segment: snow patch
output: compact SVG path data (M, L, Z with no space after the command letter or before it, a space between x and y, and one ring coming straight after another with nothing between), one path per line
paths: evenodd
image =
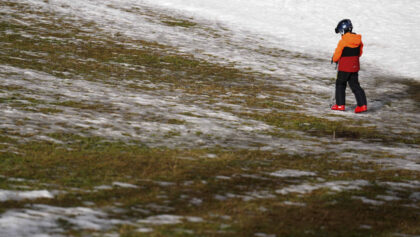
M402 199L400 198L395 196L383 195L377 195L376 198L379 199L386 201L398 201Z
M161 215L151 216L145 219L139 220L138 223L148 224L155 225L166 225L179 224L183 222L185 220L189 222L203 222L203 219L199 217L186 217L175 215L163 214L165 215Z
M140 228L139 228L135 231L142 233L148 233L153 232L153 229L152 228L148 228L142 227Z
M409 198L416 201L420 201L420 192L415 192L411 194Z
M363 186L368 186L370 182L363 180L356 180L352 181L335 181L323 183L315 184L310 184L308 183L296 185L292 185L288 187L274 191L278 194L286 195L290 193L296 193L305 194L310 193L316 190L324 188L329 189L336 192L340 192L348 190L358 190Z
M139 186L127 183L118 182L114 182L112 183L114 187L115 186L116 186L124 188L139 188Z
M22 209L10 210L4 213L0 217L0 236L51 236L49 235L58 236L65 231L60 227L59 223L64 221L70 224L73 229L81 230L107 230L118 224L131 224L131 223L124 221L109 218L106 213L88 208L81 207L65 208L46 205L34 205L29 209Z
M50 191L45 190L23 191L22 191L21 191L0 190L0 201L2 202L14 200L12 201L19 201L27 199L33 200L31 199L46 198L50 199L55 197L54 196Z
M352 200L353 199L361 200L363 203L373 205L380 206L378 205L382 205L386 202L383 201L381 201L370 199L365 197L357 196L352 196Z
M112 189L112 186L106 185L100 185L93 188L96 190L108 190Z
M312 172L296 170L288 169L284 169L286 170L281 170L270 173L271 176L280 177L294 177L311 176L316 176L316 173Z
M288 201L284 201L283 203L284 205L293 206L305 207L306 205L306 203L294 202Z

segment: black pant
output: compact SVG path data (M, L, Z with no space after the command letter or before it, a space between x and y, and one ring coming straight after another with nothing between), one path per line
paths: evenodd
M338 71L336 83L336 104L339 105L345 105L345 92L347 83L347 81L352 91L355 96L357 103L358 106L367 105L367 103L366 96L364 91L360 86L358 79L358 72L348 72Z

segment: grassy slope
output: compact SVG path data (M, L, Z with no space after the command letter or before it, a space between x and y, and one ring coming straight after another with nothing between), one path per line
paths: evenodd
M287 153L221 147L180 149L146 146L139 141L121 141L85 134L52 133L46 135L63 143L60 144L45 141L21 140L37 134L24 135L2 129L0 140L0 181L1 189L20 190L23 185L35 189L65 190L53 199L44 199L0 202L0 211L26 207L30 204L40 203L65 207L84 206L86 201L93 202L93 208L119 207L126 211L120 213L110 212L110 217L134 221L161 214L202 217L205 221L198 223L187 222L173 225L152 226L155 231L146 236L253 236L255 232L291 236L390 236L394 233L420 234L418 210L409 206L420 202L409 197L416 189L392 190L382 182L407 182L420 179L418 171L387 170L375 163L340 159L332 152L301 155L291 155ZM52 15L37 11L22 4L3 2L0 5L20 10L12 19L19 19L26 14L34 14L45 21L34 21L28 27L10 19L0 22L0 39L1 45L0 64L40 71L62 78L75 78L120 86L122 74L126 88L140 93L155 89L138 86L138 81L148 80L169 91L180 90L187 94L199 96L206 95L208 105L218 102L217 95L245 93L247 100L233 97L224 98L222 102L239 105L252 110L274 109L264 114L222 108L242 118L263 121L281 131L293 131L289 133L273 132L273 136L289 138L294 131L300 131L294 137L300 139L329 139L334 135L339 138L372 142L419 144L418 136L411 134L402 135L380 132L374 127L367 127L360 123L344 120L332 121L299 113L293 105L287 105L273 98L281 94L296 93L292 91L279 91L255 78L264 76L200 60L188 55L181 55L172 48L155 43L109 36L97 29L93 23L72 22L68 19L52 19ZM74 101L44 101L25 96L32 93L24 88L0 85L0 91L13 95L0 98L1 105L42 114L60 114L66 106L79 111L102 111L118 113L119 109L105 104ZM307 194L291 193L281 196L274 191L297 184L317 184L332 181L368 180L369 185L357 190L334 192L324 187ZM280 169L293 169L317 172L317 177L279 178L268 175ZM377 195L389 195L390 191L400 199L377 206L363 202L354 196L377 199ZM110 230L125 236L143 236L134 225L119 225ZM164 17L161 23L175 27L200 27L194 22ZM122 188L94 191L98 185L109 185L116 181L139 185L138 189ZM69 234L77 236L95 231L77 229L62 220L59 225ZM171 207L166 211L156 210L147 206L151 203ZM265 198L246 199L255 194L272 194ZM382 158L395 158L384 152L373 155ZM270 94L269 98L256 98L259 92ZM126 64L142 67L142 71L124 66ZM159 121L181 125L185 121ZM347 150L364 157L364 151ZM285 200L306 205L286 205ZM24 181L13 181L6 177L24 178ZM148 209L149 213L139 212L136 208ZM223 201L217 200L216 196L227 198ZM172 185L161 185L164 180ZM143 46L138 48L129 45Z

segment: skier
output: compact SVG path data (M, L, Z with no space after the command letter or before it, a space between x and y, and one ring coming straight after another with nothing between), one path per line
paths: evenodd
M332 110L336 110L345 111L345 93L347 82L355 96L357 102L357 106L354 113L358 113L367 111L367 102L365 92L360 86L358 79L358 72L360 68L359 58L362 54L363 50L363 44L361 40L361 35L352 32L353 27L351 22L348 18L340 21L335 29L336 34L340 33L342 37L338 44L332 59L331 63L338 63L338 71L336 83L336 104L331 107Z

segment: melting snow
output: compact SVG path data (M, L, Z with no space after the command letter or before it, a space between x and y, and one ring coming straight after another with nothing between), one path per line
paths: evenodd
M139 188L139 186L127 183L117 182L115 182L111 183L115 186L121 187L124 188Z
M130 224L132 223L109 218L104 212L82 207L64 208L45 205L34 205L29 209L24 209L10 210L4 213L0 217L0 236L41 236L58 235L65 231L59 226L59 221L65 221L73 225L75 229L92 230L107 230L118 224Z
M50 198L48 199L54 198L54 195L50 192L46 190L25 191L16 191L4 190L0 190L0 201L5 202L3 201L8 201L13 200L18 201L26 199L27 199Z
M102 185L94 187L95 190L107 190L112 189L112 186L106 185Z
M379 206L379 205L383 205L385 203L384 201L380 201L371 199L364 197L356 196L354 196L351 198L361 200L363 203L368 204Z
M316 190L320 189L325 188L329 189L333 191L340 192L347 190L356 190L360 189L363 186L365 186L369 185L369 182L364 180L356 180L352 181L335 181L323 183L313 184L305 183L307 184L292 185L288 187L282 189L276 190L276 193L284 195L291 193L296 193L305 194L310 193Z
M121 32L124 36L178 46L181 51L191 53L199 57L226 63L232 61L239 67L250 67L257 71L275 75L274 80L266 82L279 87L304 92L308 102L303 111L314 115L325 116L329 111L318 108L327 103L322 97L329 93L332 82L323 80L336 72L326 66L338 39L331 31L345 10L364 36L366 47L365 55L362 59L369 63L361 73L361 78L383 75L381 71L390 69L393 74L403 74L419 79L419 47L414 47L419 40L419 31L412 31L419 23L417 12L420 8L419 3L403 1L395 3L388 0L378 8L376 1L356 0L350 9L342 9L343 2L330 0L317 1L309 0L304 3L298 1L280 0L257 1L253 0L221 2L217 0L196 1L190 0L158 0L148 1L126 0L110 0L105 2L97 0L49 0L21 0L45 10L94 22L102 29L113 34ZM273 137L264 133L273 129L265 123L243 119L216 106L229 107L239 111L249 108L220 102L210 106L199 101L205 97L194 98L195 104L183 100L182 91L172 92L162 90L137 92L125 87L124 82L117 86L78 79L63 79L38 71L0 65L0 85L22 87L21 96L42 100L48 105L58 97L65 101L88 102L117 106L121 109L117 114L98 111L83 111L63 106L59 107L64 112L50 115L0 105L0 127L21 134L38 134L32 138L59 142L42 134L63 131L80 134L78 127L93 129L91 134L118 139L128 136L154 145L181 146L211 146L218 145L249 149L255 141L262 144L261 150L280 150L287 153L321 153L327 150L343 150L353 147L371 152L380 150L394 154L402 159L378 159L376 162L400 169L419 171L418 156L418 145L395 147L381 146L337 139L336 143L326 147L330 139L314 139L295 132L302 137L297 139ZM0 216L0 236L34 236L46 233L57 235L65 231L57 224L58 220L65 220L80 229L106 230L117 224L131 223L110 219L105 212L81 207L65 208L34 204L26 209L8 210ZM368 119L380 128L398 131L417 132L419 116L418 111L402 113L398 110L374 111L384 107L391 92L405 92L407 86L394 84L377 86L378 80L366 80L369 98L377 98L371 105L374 112L356 116L348 111L333 119ZM334 191L356 190L370 183L363 180L297 184L276 190L277 194L299 193L304 194L324 188ZM143 9L155 10L150 5L166 8L158 10L183 19L187 13L206 28L214 30L219 37L199 27L191 29L165 26L158 19L130 10ZM53 194L45 190L33 191L20 191L0 190L0 201L46 198L54 198ZM138 222L153 225L205 221L198 217L187 217L172 215L155 215ZM263 198L275 198L272 192L259 190L238 194L215 195L214 199L240 198L245 201ZM316 176L315 172L292 170L281 170L268 174L275 177L295 177ZM405 183L382 182L394 190L418 189L420 184L416 181ZM164 119L179 119L185 121L185 125L167 124L162 122L141 120L147 114ZM146 207L156 212L172 212L175 208L149 203ZM304 97L298 93L276 99L292 104ZM181 135L171 139L149 136L177 130ZM152 88L168 88L165 84L135 81L140 85ZM383 202L362 197L353 197L369 204L379 205ZM114 182L112 185L127 188L139 188L133 184ZM398 103L411 108L413 101L398 98ZM218 137L208 140L192 134L202 133ZM376 196L385 201L398 200L397 196ZM413 192L409 198L415 201L420 199L420 192ZM362 157L350 157L350 159L372 161L367 154ZM111 185L100 185L95 190L112 189ZM193 197L191 204L200 205L203 200ZM219 97L246 96L245 94L226 94ZM135 119L127 119L121 113L134 114ZM138 232L150 232L154 229L141 227ZM241 177L266 179L257 175L245 175ZM169 182L154 182L162 186L175 185ZM285 205L305 205L298 203L285 201ZM270 95L258 94L257 98L264 99ZM151 214L149 210L138 208L144 214ZM15 124L21 119L26 119L26 124ZM382 41L381 34L386 34L387 42ZM217 158L216 154L208 154L207 158ZM0 95L5 98L10 93L6 91ZM379 20L384 20L387 24L378 24ZM365 14L354 14L361 9ZM21 24L30 26L30 20ZM305 55L317 55L308 59ZM411 8L401 6L409 3ZM397 33L390 36L390 30ZM230 177L218 176L224 180ZM185 116L188 112L195 116Z
M285 170L281 170L270 173L271 176L280 177L294 177L311 176L316 176L316 173L312 172L296 170L286 169Z
M137 231L137 232L144 233L148 233L153 232L153 229L152 228L148 228L140 227L142 228L138 228Z
M306 205L306 203L294 202L288 201L284 201L283 204L291 206L296 206L305 207Z
M163 225L178 224L183 222L183 220L185 220L189 222L203 222L203 219L199 217L185 217L176 215L172 215L164 214L166 215L161 215L151 216L145 219L137 221L140 222L138 223L157 225Z
M415 192L411 194L409 198L416 201L420 201L420 192Z
M400 198L395 196L381 195L377 195L376 198L379 199L386 201L397 201L402 199Z

